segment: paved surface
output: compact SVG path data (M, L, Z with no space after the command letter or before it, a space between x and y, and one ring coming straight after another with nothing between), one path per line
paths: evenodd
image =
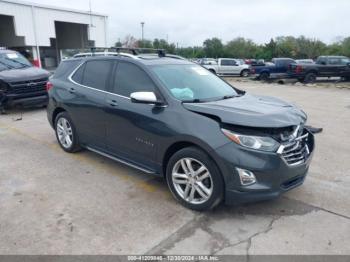
M324 132L317 136L317 148L308 178L303 186L288 193L276 200L238 207L221 206L212 212L198 213L185 209L175 202L168 191L165 182L86 151L75 154L64 153L57 145L54 135L46 119L46 112L42 109L25 110L21 121L19 112L15 111L0 117L0 254L194 254L350 254L350 90L340 89L237 82L236 86L255 94L272 95L294 102L303 108L309 115L309 124L324 128Z

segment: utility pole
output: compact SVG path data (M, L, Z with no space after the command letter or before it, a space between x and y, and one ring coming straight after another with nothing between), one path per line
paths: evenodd
M145 22L141 22L142 36L142 43L143 45L144 37L144 28Z

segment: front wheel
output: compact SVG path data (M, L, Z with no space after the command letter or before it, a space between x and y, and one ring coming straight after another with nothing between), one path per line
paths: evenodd
M188 147L177 152L171 157L167 166L166 177L169 188L176 199L184 206L191 209L199 211L208 210L213 208L219 204L223 199L224 185L222 176L215 163L206 153L201 150L194 147Z
M55 120L55 131L57 140L62 149L67 152L72 153L80 150L79 142L75 127L72 120L68 114L67 112L62 112L57 115L57 116Z

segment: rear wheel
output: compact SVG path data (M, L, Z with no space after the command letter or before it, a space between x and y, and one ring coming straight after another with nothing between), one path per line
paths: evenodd
M250 70L244 69L246 70L242 70L241 75L240 73L241 77L248 77L250 72L248 71Z
M62 112L57 115L57 116L55 120L55 131L57 140L59 144L63 150L70 153L75 152L80 150L79 142L75 127L72 120L71 119L67 112Z
M167 166L166 177L169 188L176 199L184 206L191 209L201 211L211 209L220 203L223 199L224 185L222 176L215 163L205 152L194 147L188 147L190 148L185 148L175 153L170 159Z
M313 83L315 82L317 77L315 73L309 73L305 76L304 81L304 83Z
M269 80L269 74L266 72L264 72L260 74L259 78L260 79L258 80L265 81Z

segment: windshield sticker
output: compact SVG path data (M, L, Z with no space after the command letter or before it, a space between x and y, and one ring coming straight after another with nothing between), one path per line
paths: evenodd
M15 53L10 53L6 54L8 58L13 59L19 58L17 57L19 56Z
M205 75L209 75L209 72L205 69L201 67L192 67L191 69L194 71L198 74L203 76Z

